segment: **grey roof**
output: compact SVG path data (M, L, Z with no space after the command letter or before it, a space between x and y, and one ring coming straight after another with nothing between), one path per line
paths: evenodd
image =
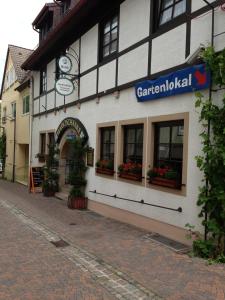
M17 78L20 84L21 83L23 82L28 72L29 71L24 71L22 68L21 70L21 66L26 59L32 54L33 50L27 49L22 47L11 45L9 45L9 52L11 56Z

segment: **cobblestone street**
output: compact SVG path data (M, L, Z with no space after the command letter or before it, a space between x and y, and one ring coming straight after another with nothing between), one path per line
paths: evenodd
M225 300L225 267L221 265L207 265L205 261L175 252L144 238L148 232L101 216L89 211L74 211L67 208L66 203L54 198L44 198L41 194L30 195L25 187L0 180L0 300L52 299L81 300L141 299L202 300Z

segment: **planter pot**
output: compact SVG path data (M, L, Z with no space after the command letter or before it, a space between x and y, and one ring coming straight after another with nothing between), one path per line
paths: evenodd
M44 163L45 161L45 157L44 156L42 157L38 157L38 161L41 163Z
M102 174L113 176L114 174L114 170L112 170L104 168L96 168L96 173L101 174Z
M119 177L125 179L136 181L142 181L142 176L141 174L125 173L119 173Z
M46 197L54 197L55 195L55 191L49 190L45 189L47 190L43 190L43 195Z
M180 187L180 185L177 180L173 179L168 179L160 177L154 177L150 179L149 178L149 183L152 184L158 185L160 186L164 186L166 187L179 189Z
M67 204L68 208L73 209L87 209L87 198L83 197L73 197L69 196L68 199L68 200Z

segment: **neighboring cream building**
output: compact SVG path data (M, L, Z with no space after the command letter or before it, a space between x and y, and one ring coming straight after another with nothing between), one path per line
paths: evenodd
M5 67L3 76L1 93L0 98L2 99L1 112L2 117L1 124L5 129L7 142L6 143L6 154L5 175L6 179L19 182L27 185L28 181L29 165L29 109L30 93L28 72L23 71L21 68L22 63L25 61L32 52L31 50L16 46L9 45L5 63Z

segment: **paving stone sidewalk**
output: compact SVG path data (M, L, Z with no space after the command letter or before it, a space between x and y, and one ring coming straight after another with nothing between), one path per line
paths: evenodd
M46 242L46 240L32 232L27 226L22 223L6 209L0 207L0 299L3 300L91 300L116 300L113 296L95 282L89 273L83 272L77 267L73 265L63 256L58 253L54 246Z
M225 266L221 265L215 265L209 266L203 260L190 258L186 255L178 254L166 248L144 238L147 232L131 226L105 218L97 214L91 212L75 211L69 210L64 202L53 198L48 199L38 195L32 195L28 194L26 189L22 186L3 181L0 181L0 199L7 201L23 211L35 220L45 225L71 244L92 254L103 262L122 272L127 278L132 279L148 290L154 291L156 294L165 299L176 300L221 300L225 299Z

